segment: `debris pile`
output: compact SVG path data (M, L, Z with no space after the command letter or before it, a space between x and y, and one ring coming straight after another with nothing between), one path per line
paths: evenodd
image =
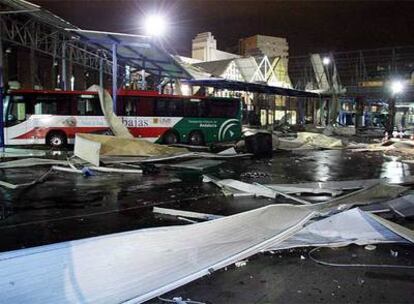
M321 247L337 247L351 244L366 245L385 243L409 243L414 241L414 231L358 208L351 208L356 205L371 205L387 202L395 206L398 195L403 194L408 188L378 180L370 180L282 185L265 185L244 183L236 180L221 180L205 175L204 182L211 182L234 195L239 193L274 199L273 204L260 208L227 216L155 207L153 213L181 218L187 225L182 225L144 229L20 250L0 254L0 295L5 302L26 302L35 298L39 302L107 302L118 303L128 301L139 303L152 299L196 279L228 266L244 267L249 257L261 252L282 250L300 247L315 247L309 254L311 259L323 263L312 256L313 252ZM312 203L299 197L304 193L328 194L332 197L323 203ZM275 204L280 196L291 200L293 204ZM46 281L49 288L44 288ZM410 196L404 200L411 201ZM300 259L306 259L302 254Z

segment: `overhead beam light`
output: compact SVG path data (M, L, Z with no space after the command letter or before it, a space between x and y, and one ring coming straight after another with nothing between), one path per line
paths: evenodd
M328 57L324 57L322 60L323 65L329 65L331 62L330 58Z
M157 37L161 37L164 36L167 30L168 24L167 26L167 21L165 17L161 15L150 15L145 18L144 23L144 28L146 35L151 36Z
M404 90L404 86L401 80L396 80L391 83L391 91L393 95L396 95L402 93Z

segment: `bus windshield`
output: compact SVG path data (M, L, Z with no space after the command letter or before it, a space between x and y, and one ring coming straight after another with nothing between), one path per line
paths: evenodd
M11 96L7 96L6 109L8 109L4 112L7 113L6 120L6 122L21 122L27 119L27 104L26 100L23 96L13 95Z

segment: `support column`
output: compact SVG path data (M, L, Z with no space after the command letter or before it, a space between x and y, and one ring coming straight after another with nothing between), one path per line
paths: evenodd
M103 58L100 58L99 65L99 86L102 88L104 88L103 69Z
M113 105L113 109L114 113L116 113L116 109L117 93L117 44L113 44L112 47L112 91Z
M305 114L304 101L307 99L303 100L305 99L301 97L297 99L298 110L298 123L296 124L303 126L305 125L305 120L304 118Z
M385 131L388 133L388 137L391 138L394 130L395 112L395 105L396 101L395 97L391 97L388 102L388 118L387 118Z
M362 124L364 107L363 98L359 96L355 99L356 106L355 125L355 130L357 134L358 132L358 130L364 125Z
M321 98L319 101L319 107L320 111L319 109L320 114L319 121L320 126L324 126L325 125L324 118L324 102Z
M66 42L63 42L62 45L62 57L61 80L61 86L63 90L67 90L67 84L68 86L67 77L67 72L66 53Z
M2 42L1 35L0 36L0 152L4 152L5 148L4 133L4 118L3 111L4 105L3 94L5 83L4 85L3 64L3 46ZM0 35L2 32L0 27ZM1 19L0 21L0 25L1 25Z
M145 72L145 69L144 68L141 72L141 89L144 90L146 89Z

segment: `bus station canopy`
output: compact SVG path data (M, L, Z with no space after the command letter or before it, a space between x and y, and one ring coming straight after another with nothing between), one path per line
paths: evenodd
M109 52L113 52L115 44L117 59L134 68L142 69L152 74L164 77L183 79L192 78L188 72L167 52L160 46L156 43L152 37L139 35L85 30L67 29L84 42Z
M211 87L219 89L225 89L235 91L245 91L250 92L284 96L297 97L308 97L319 98L321 95L317 93L299 90L280 87L265 85L267 84L253 83L239 81L229 80L221 78L209 78L207 79L199 79L185 80L184 82L192 86Z

